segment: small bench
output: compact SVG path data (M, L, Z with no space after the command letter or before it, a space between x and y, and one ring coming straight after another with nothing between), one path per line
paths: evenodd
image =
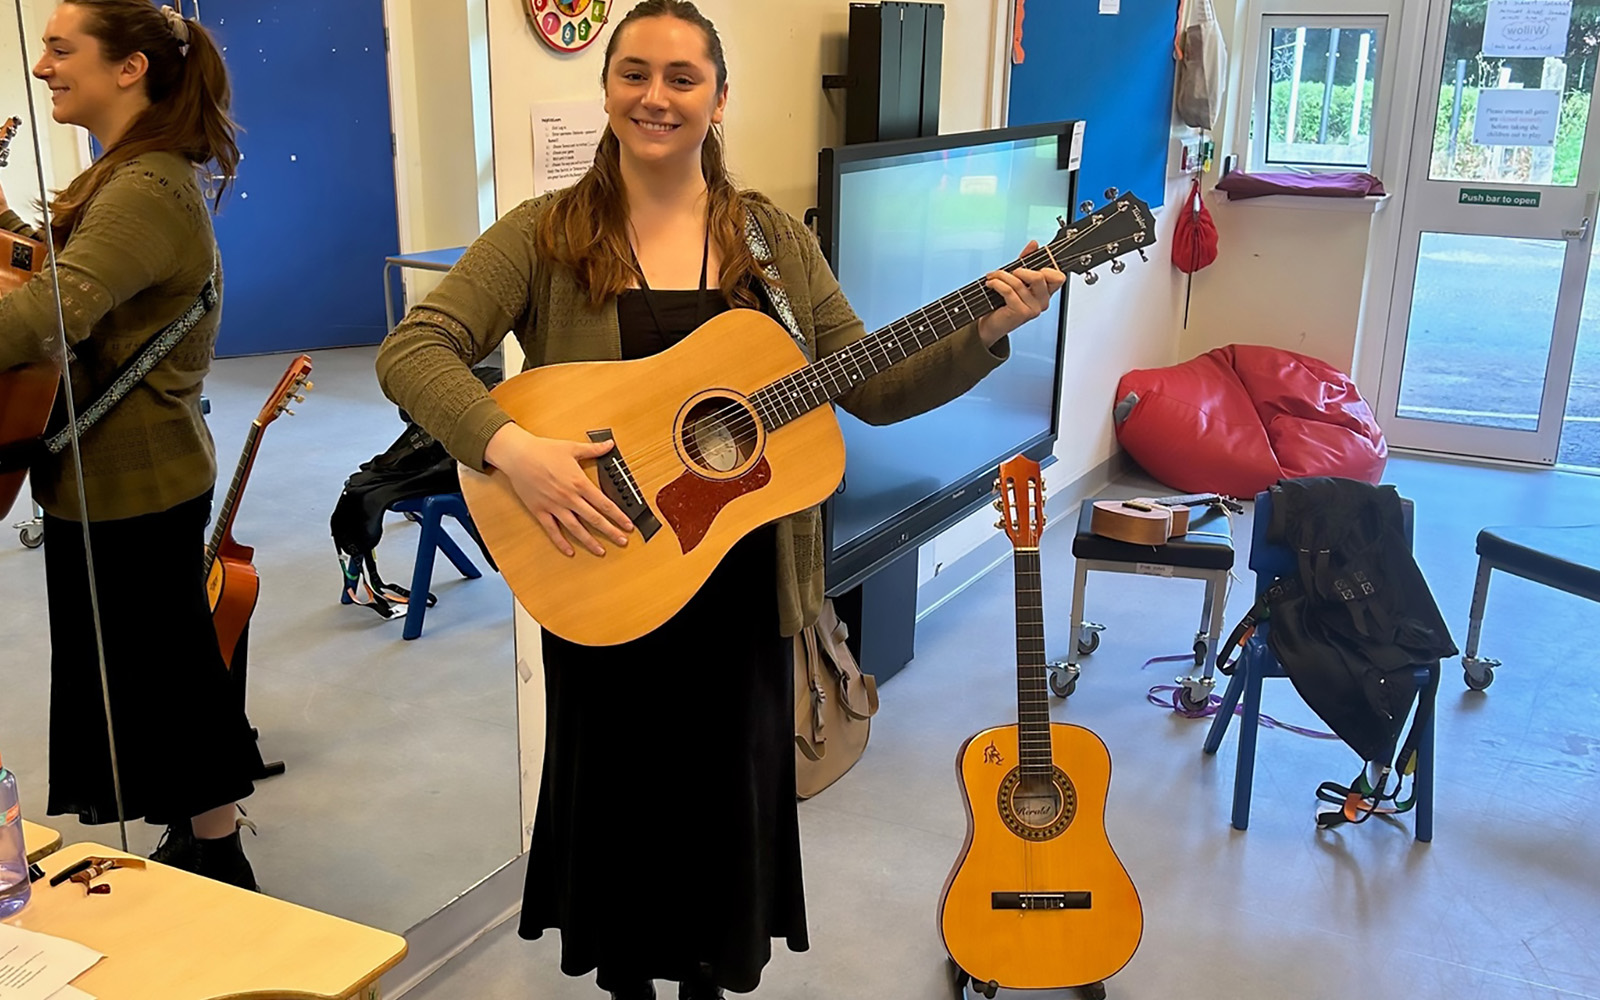
M1494 681L1494 669L1502 662L1477 655L1490 578L1495 569L1593 601L1600 601L1600 525L1526 526L1484 528L1477 536L1476 551L1480 558L1471 607L1468 635L1463 658L1465 684L1472 690L1483 691Z
M1229 518L1211 508L1194 509L1189 532L1158 546L1139 545L1096 535L1091 526L1095 500L1104 498L1084 499L1072 548L1076 563L1071 616L1073 628L1067 660L1050 664L1050 688L1057 697L1071 696L1081 672L1078 659L1097 650L1104 626L1084 620L1087 576L1090 571L1130 573L1140 575L1204 580L1205 593L1200 626L1194 640L1195 667L1203 669L1201 676L1180 678L1179 700L1199 709L1208 703L1217 650L1223 628L1229 574L1235 562Z

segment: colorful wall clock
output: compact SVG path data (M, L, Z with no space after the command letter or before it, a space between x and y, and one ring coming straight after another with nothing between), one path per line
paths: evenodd
M608 18L612 0L528 0L529 14L537 33L546 44L561 52L576 52L590 45L599 35Z

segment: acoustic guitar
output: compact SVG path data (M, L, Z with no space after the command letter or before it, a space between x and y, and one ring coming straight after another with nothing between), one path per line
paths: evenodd
M844 445L830 402L869 378L997 309L1004 300L979 280L812 364L781 326L754 309L723 312L665 352L641 360L550 364L503 381L491 394L520 427L539 437L615 444L586 471L637 527L627 545L596 556L579 547L574 557L561 555L497 469L486 475L462 467L461 488L477 527L513 593L540 626L581 645L610 645L637 638L662 624L685 605L736 541L755 528L822 502L834 491L844 472ZM1154 244L1154 224L1148 205L1126 194L1060 229L1052 242L1006 268L1051 266L1082 274L1110 260L1113 274L1126 268L1120 258Z
M219 644L225 663L232 665L238 643L253 614L259 595L259 575L253 564L253 548L239 544L233 537L232 531L239 504L248 481L265 429L283 413L293 414L289 403L305 401L303 393L314 387L308 378L312 368L311 358L302 354L293 360L251 425L243 450L224 501L214 521L212 536L205 550L207 590Z
M997 486L1003 527L1014 547L1017 642L1018 723L981 731L962 744L955 764L969 824L966 840L944 887L939 906L939 927L949 956L980 992L991 998L997 989L1056 989L1097 985L1127 965L1142 938L1142 910L1137 891L1110 844L1104 826L1111 761L1104 743L1088 729L1049 720L1039 546L1044 520L1044 490L1037 463L1020 455L1001 466Z
M0 453L8 447L17 448L40 437L45 431L60 379L59 373L53 365L33 364L0 372ZM0 297L23 286L42 268L48 257L47 248L38 241L0 228ZM27 475L27 467L19 462L6 463L0 458L0 515L9 510L17 498ZM13 116L0 125L0 168L8 164L11 142L21 124L21 119Z

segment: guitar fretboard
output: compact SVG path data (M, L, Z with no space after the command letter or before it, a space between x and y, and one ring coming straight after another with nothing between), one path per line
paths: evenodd
M1017 647L1020 765L1024 774L1046 776L1052 774L1051 736L1046 664L1039 550L1019 548L1014 551Z
M262 427L259 420L251 423L243 453L237 466L224 501L215 520L211 537L205 551L205 572L209 574L223 540L231 529L239 497L243 489L254 460Z

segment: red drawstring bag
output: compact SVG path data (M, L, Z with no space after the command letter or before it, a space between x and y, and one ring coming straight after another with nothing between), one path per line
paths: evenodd
M1213 263L1218 257L1218 233L1212 217L1201 196L1200 182L1197 178L1193 183L1184 210L1179 214L1175 228L1172 246L1172 261L1179 270L1191 274Z

